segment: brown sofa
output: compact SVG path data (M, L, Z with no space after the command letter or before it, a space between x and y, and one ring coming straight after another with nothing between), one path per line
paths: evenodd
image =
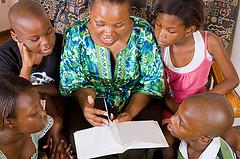
M233 31L236 24L237 16L238 15L239 1L237 0L204 0L205 6L205 22L204 29L208 30L214 33L220 37L224 46L227 47L229 43L232 38ZM84 17L88 16L88 0L39 0L45 8L54 24L56 32L63 33L65 29L69 27L75 20L84 18ZM136 15L141 17L147 20L153 24L154 22L154 10L160 0L132 0L132 15ZM230 101L233 107L235 112L235 116L240 116L240 101L239 97L234 90L226 94L226 95ZM216 63L214 63L212 69L212 76L214 80L214 84L221 82L224 78L224 77Z

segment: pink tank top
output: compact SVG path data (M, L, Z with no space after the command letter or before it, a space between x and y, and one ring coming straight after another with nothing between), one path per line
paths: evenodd
M193 33L193 35L195 43L195 50L193 58L189 64L183 67L174 67L171 61L170 54L170 48L168 47L164 48L162 52L163 52L162 55L163 61L165 65L165 70L167 77L167 81L169 86L170 94L177 103L180 104L186 97L191 96L198 93L202 93L205 92L205 86L208 80L208 77L212 63L213 60L211 55L208 52L206 48L207 40L206 42L207 36L205 33L205 42L204 41L202 36L200 32L198 31L197 31Z

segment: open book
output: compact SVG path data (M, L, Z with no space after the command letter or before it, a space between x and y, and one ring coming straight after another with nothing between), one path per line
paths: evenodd
M122 153L127 150L130 149L149 148L168 147L167 142L161 130L157 121L131 121L118 123L110 122L109 126L105 127L95 127L78 131L74 133L74 136L77 153L78 159L86 159L98 157L113 154Z

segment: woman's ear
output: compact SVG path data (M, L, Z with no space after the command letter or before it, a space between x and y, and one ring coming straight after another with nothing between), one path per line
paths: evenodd
M16 34L12 29L10 32L10 34L12 38L15 42L19 42L18 38Z

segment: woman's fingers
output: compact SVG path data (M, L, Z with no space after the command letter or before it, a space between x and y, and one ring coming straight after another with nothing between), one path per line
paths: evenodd
M113 121L118 122L131 121L132 119L131 115L129 113L125 112L123 113L122 113Z
M86 107L84 110L84 115L86 119L91 125L96 126L104 126L108 125L107 114L105 111L98 109L97 109L93 107Z

